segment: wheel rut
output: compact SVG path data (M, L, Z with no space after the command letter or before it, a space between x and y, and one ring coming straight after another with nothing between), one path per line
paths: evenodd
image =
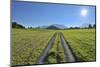
M66 62L75 62L75 58L72 52L69 47L69 46L66 42L62 33L60 33L60 37L62 45L64 49L65 59Z
M42 52L39 58L38 59L37 64L45 64L45 62L48 56L48 54L53 45L54 42L57 34L59 34L61 42L61 44L63 48L64 52L64 56L65 62L75 62L76 61L74 56L70 48L69 47L68 43L66 42L62 33L60 32L56 32L58 33L55 33L51 39L48 44ZM58 60L59 60L59 59L58 58Z
M43 51L40 56L37 62L37 64L44 64L46 58L50 49L51 49L56 37L56 33L57 34L56 32L51 39L48 44Z

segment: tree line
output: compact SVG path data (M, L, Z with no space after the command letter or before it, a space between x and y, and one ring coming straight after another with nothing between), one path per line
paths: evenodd
M86 27L70 27L67 29L87 29L96 28L96 24L91 25L93 24L88 24L88 26Z
M96 24L91 25L90 23L88 26L88 28L96 28Z
M17 23L18 22L12 22L12 28L20 28L25 29L25 26L22 25Z
M88 24L88 26L86 27L74 27L64 28L67 29L82 29L80 28L87 29L96 28L96 24L91 25L93 24ZM25 26L22 25L17 23L18 22L12 22L12 28L20 28L25 29ZM39 27L33 28L35 27L28 27L28 29L41 29Z

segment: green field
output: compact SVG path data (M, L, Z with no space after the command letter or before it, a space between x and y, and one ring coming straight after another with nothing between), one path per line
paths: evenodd
M77 58L78 56L79 61L95 61L96 56L95 55L96 49L95 51L96 45L96 43L95 36L96 38L95 33L95 29L80 29L82 30L78 29L80 30L72 30L62 31L62 32L64 36L66 41L68 41L69 45L71 48L73 52L76 56Z
M12 54L12 58L11 63L14 65L18 65L31 64L35 64L40 54L47 44L48 42L51 38L54 32L53 31L41 30L34 30L20 29L13 29L12 32L12 44L11 48Z
M41 30L25 29L12 29L11 40L12 38L11 51L11 61L12 65L19 65L32 64L36 64L37 60L38 59L40 55L43 50L47 46L49 41L52 37L55 32L62 32L66 41L67 42L68 42L71 49L73 53L78 59L78 61L93 61L97 60L94 58L96 58L95 54L96 50L96 46L95 41L96 43L95 37L96 33L95 35L95 29L83 29L61 30ZM63 62L65 62L64 58L64 54L63 47L62 47L59 34L58 35L57 33L56 38L50 51L49 50L49 55L47 60L49 60L45 62L48 63L58 63L56 59L57 54L59 55L60 59L60 63Z

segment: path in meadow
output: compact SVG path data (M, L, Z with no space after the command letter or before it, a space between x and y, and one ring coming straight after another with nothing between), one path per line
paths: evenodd
M37 62L37 64L44 64L45 60L47 57L49 50L51 49L56 37L56 33L57 34L56 32L51 39L48 44L43 51L40 56Z
M70 48L69 47L69 46L65 40L63 34L60 32L61 33L57 32L59 33L55 33L51 39L48 44L43 51L38 59L37 64L45 64L45 60L47 59L48 55L49 52L52 47L55 40L57 34L61 34L59 35L60 37L61 43L64 50L64 54L65 56L64 57L66 62L75 62L75 58Z
M74 55L73 55L71 50L70 50L69 46L65 40L63 35L64 34L60 33L61 42L64 49L65 59L66 62L75 62L75 58Z

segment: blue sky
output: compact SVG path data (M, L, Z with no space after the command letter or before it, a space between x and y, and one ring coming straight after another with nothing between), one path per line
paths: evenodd
M56 4L39 3L30 2L13 2L12 7L12 21L18 22L18 23L23 25L27 27L30 26L34 26L32 27L47 25L55 24L59 24L64 25L68 27L73 26L80 26L84 24L94 24L95 22L95 7L93 6L86 6L72 5ZM81 12L83 9L87 10L87 14L84 16L82 16Z

